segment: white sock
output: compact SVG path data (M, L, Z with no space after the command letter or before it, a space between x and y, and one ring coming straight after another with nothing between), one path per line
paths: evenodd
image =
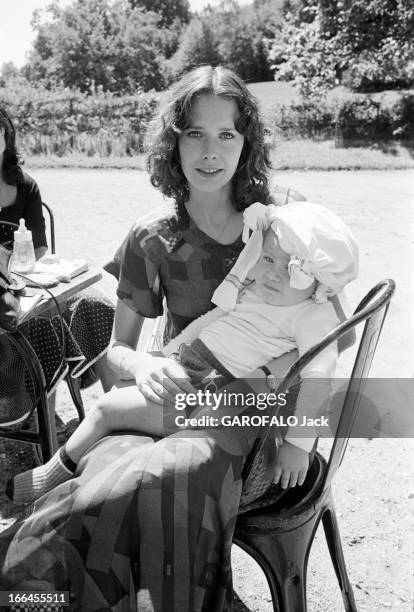
M21 503L31 503L58 485L72 477L75 470L76 466L66 454L65 447L62 447L47 463L43 465L19 474L7 483L6 493L14 502Z

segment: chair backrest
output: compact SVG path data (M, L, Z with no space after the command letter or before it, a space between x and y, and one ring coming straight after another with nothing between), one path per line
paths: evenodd
M329 484L342 461L360 403L369 371L391 298L395 290L395 284L393 280L389 279L381 282L371 289L358 306L352 317L340 324L333 330L320 342L310 349L292 365L280 383L275 393L285 393L291 387L300 383L300 373L310 362L330 344L363 322L365 323L350 377L347 382L345 390L341 390L340 418L323 483L323 487ZM271 430L269 426L262 429L260 438L257 439L247 460L244 468L243 475L245 486L248 479L254 478L255 469L260 463L260 455ZM277 406L271 416L277 416Z
M49 231L50 245L50 249L52 254L55 254L55 231L54 216L52 211L50 207L44 202L42 202L42 207L46 210L49 221Z
M47 392L43 371L35 352L23 334L18 329L15 333L2 335L1 350L4 356L5 350L8 354L7 364L2 361L0 365L0 437L36 444L41 453L37 455L41 462L47 461L57 451L57 441L55 437L55 430L48 407ZM37 430L24 428L25 424L35 412L37 419L38 425Z
M33 349L21 332L17 331L13 333L6 333L1 335L1 351L2 358L0 368L0 437L4 432L20 429L31 416L41 402L47 406L47 401L44 374L37 359L33 353Z
M0 244L6 248L11 250L13 249L14 233L15 230L18 229L18 224L12 222L6 221L0 221ZM43 209L46 211L46 215L45 219L48 218L50 249L52 254L56 253L55 248L55 230L54 217L53 213L51 209L46 203L42 202Z

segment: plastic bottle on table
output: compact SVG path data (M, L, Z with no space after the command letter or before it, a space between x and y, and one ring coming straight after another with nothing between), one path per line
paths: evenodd
M19 273L26 274L32 271L36 262L32 237L32 232L26 228L24 219L21 218L18 230L14 231L14 239L13 252L11 266L11 271Z

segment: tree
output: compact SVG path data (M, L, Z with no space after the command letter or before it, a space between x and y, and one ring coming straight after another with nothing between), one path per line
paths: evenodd
M151 11L157 13L160 17L160 26L164 28L171 27L176 19L181 24L187 24L190 20L190 6L188 0L129 0L130 4L132 8L140 8L146 11Z
M73 4L62 9L56 2L48 7L45 15L38 13L35 17L33 24L37 34L25 73L31 81L41 79L50 85L60 83L65 86L87 91L92 87L99 86L105 90L126 93L134 91L138 88L149 89L162 89L165 85L163 66L166 50L172 45L172 38L168 30L160 27L161 17L153 12L147 12L140 8L132 8L128 0L76 0Z
M223 65L232 69L243 78L251 81L272 80L273 76L267 57L267 50L263 42L265 38L269 38L277 31L281 18L279 9L272 4L273 0L257 0L255 5L245 7L241 10L236 0L224 0L216 7L209 6L200 13L194 17L183 33L178 50L171 60L170 66L173 75L177 76L186 70L202 64Z
M0 72L0 86L2 87L6 86L9 81L17 79L20 77L20 71L12 61L4 62L1 67Z
M221 63L222 59L218 51L218 47L215 34L211 25L207 19L201 17L197 17L192 20L183 33L178 50L171 59L169 67L173 77L177 77L184 72L200 65L207 64L215 66Z
M115 86L111 89L126 92L133 92L139 87L145 90L153 89L160 90L167 84L165 70L165 50L171 42L167 31L159 27L160 19L158 14L151 12L145 12L140 9L135 9L130 12L118 13L116 24L111 50L112 56L113 78Z
M269 44L269 57L277 79L292 79L305 96L320 95L321 90L331 88L340 82L360 91L374 90L410 85L414 83L414 6L410 0L289 0L285 23L280 39Z
M272 74L262 43L262 37L259 29L256 24L245 18L239 17L233 21L232 27L227 29L227 35L222 37L219 46L219 51L224 65L233 70L243 79L247 81L259 81L272 80Z

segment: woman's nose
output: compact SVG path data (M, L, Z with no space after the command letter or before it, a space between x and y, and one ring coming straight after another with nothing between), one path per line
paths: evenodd
M210 159L214 160L217 158L217 154L213 140L207 140L202 154L203 159L206 160Z
M203 153L203 159L206 160L210 159L215 160L217 157L216 153L212 152L211 153L207 151Z

